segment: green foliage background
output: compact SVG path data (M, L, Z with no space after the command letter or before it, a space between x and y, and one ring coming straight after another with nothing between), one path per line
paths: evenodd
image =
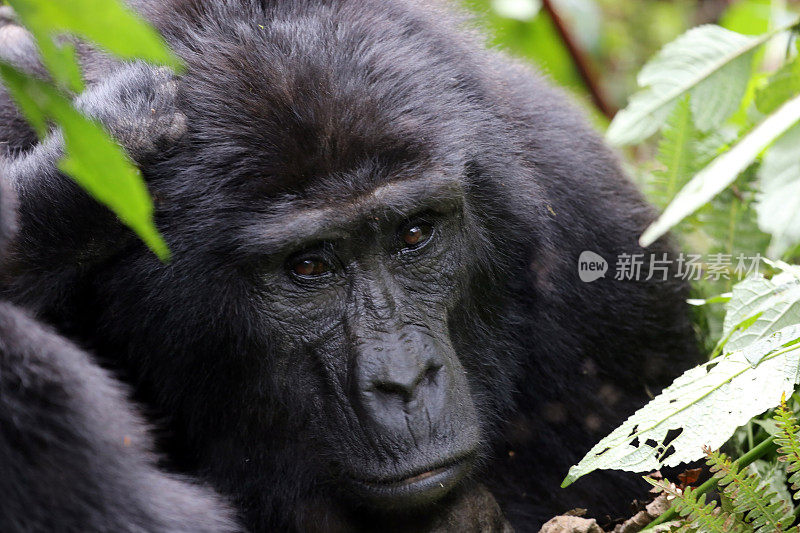
M764 0L552 0L552 4L590 59L602 89L615 108L622 108L636 88L636 75L647 60L661 47L691 27L706 23L715 23L740 33L755 35L766 32L772 20L799 3ZM475 14L478 24L489 32L491 44L507 50L515 56L530 60L559 84L570 89L590 107L585 85L581 80L570 56L540 0L461 0L466 7Z

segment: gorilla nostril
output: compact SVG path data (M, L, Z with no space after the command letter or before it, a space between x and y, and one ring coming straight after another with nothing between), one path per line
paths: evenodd
M425 370L421 371L413 377L407 375L407 379L400 379L378 380L373 383L373 390L387 396L397 396L407 402L413 399L416 391L421 388L425 388L438 385L437 381L439 373L442 367L442 364L431 364Z
M430 386L434 386L438 384L437 380L441 369L443 365L437 364L435 365L431 365L426 371L423 377L424 384Z
M374 386L374 390L388 396L399 396L405 401L409 401L413 395L415 389L415 385L410 386L395 382L387 381L376 382Z

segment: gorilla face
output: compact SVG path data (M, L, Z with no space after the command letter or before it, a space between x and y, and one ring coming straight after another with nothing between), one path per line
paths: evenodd
M465 75L455 73L407 86L405 73L441 68L441 57L400 38L390 43L368 25L343 21L338 34L314 17L290 33L280 19L257 18L267 32L233 24L237 37L196 53L177 36L172 43L190 66L181 80L177 105L186 116L186 137L140 165L157 201L157 221L173 252L173 264L160 266L143 247L128 247L103 267L93 281L92 323L103 324L102 353L121 353L149 403L160 406L181 439L177 457L191 457L190 470L212 470L231 493L270 491L285 499L312 494L382 510L396 510L432 503L451 491L488 452L486 431L497 422L497 404L508 401L511 359L500 369L493 351L503 349L477 309L489 310L494 300L490 271L505 262L493 252L499 233L487 232L486 206L471 176L479 141L476 131L494 119L464 91ZM365 31L376 54L355 53ZM309 488L274 488L286 478L308 484ZM232 478L231 469L244 470L248 486ZM485 393L500 382L498 393ZM221 435L209 442L208 432Z
M467 240L471 225L464 211L464 197L458 177L436 173L393 180L363 192L340 190L334 197L322 187L310 188L303 203L285 202L269 216L271 220L258 227L267 256L255 282L256 301L282 354L281 370L287 374L299 371L306 376L277 376L277 382L292 383L314 380L305 397L313 422L333 455L340 459L335 467L359 496L384 508L427 502L449 491L466 473L478 442L479 427L467 380L449 332L448 317L460 300L470 267ZM309 377L306 368L315 368Z

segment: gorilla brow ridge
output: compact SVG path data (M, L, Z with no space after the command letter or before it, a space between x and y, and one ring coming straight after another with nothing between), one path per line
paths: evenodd
M378 186L367 193L342 203L336 202L320 207L299 207L287 205L282 213L272 215L266 223L259 221L255 226L259 247L274 250L295 246L300 242L323 239L334 239L344 237L363 221L386 215L387 209L400 216L411 216L422 210L428 209L455 210L463 203L464 194L462 184L451 176L440 176L395 181Z

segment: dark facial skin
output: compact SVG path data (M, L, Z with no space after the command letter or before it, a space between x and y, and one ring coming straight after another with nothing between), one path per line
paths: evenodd
M465 258L460 253L468 228L464 226L463 194L457 181L442 175L381 184L354 201L314 200L302 208L291 207L277 215L281 226L265 228L263 233L287 244L276 242L277 250L268 257L257 288L265 295L262 311L280 335L275 339L287 353L298 354L319 369L317 396L310 399L316 423L328 428L332 446L348 461L337 466L353 493L379 507L401 507L429 503L447 493L468 471L478 443L480 429L466 378L448 330L448 316L459 300L459 282L467 274ZM348 428L346 436L336 428Z

